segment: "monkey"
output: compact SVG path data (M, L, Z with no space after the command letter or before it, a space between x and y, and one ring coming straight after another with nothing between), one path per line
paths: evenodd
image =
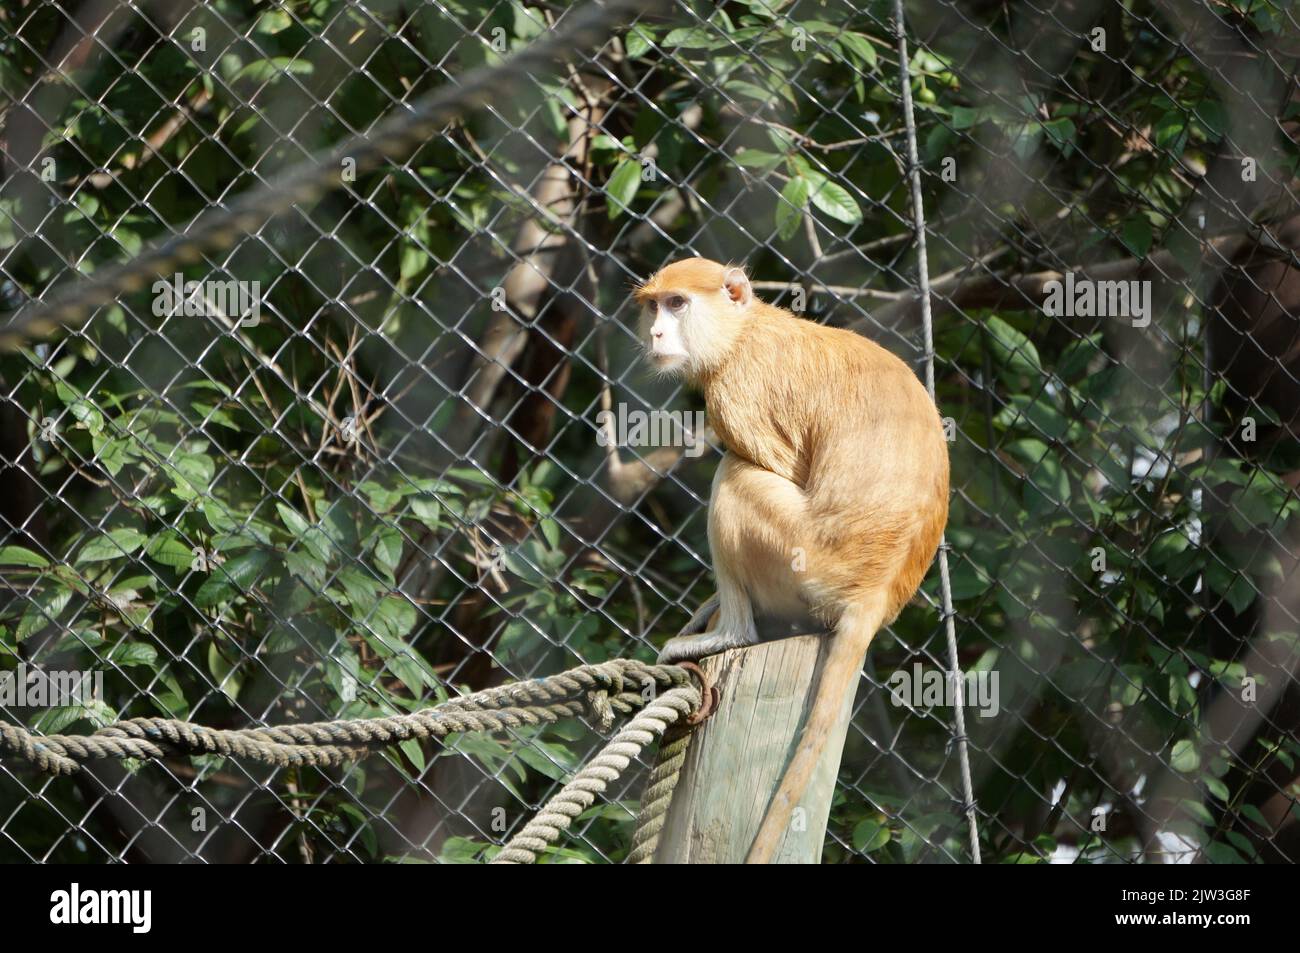
M918 378L900 358L862 335L803 319L757 298L744 268L693 257L668 264L635 289L632 296L641 309L640 334L650 364L662 375L681 379L703 393L708 421L726 449L711 486L707 530L717 592L660 651L661 664L689 660L760 642L759 619L792 620L793 631L830 631L830 644L798 746L771 801L747 857L747 863L770 863L877 631L893 620L919 587L938 549L948 513L949 471L947 444L938 410Z

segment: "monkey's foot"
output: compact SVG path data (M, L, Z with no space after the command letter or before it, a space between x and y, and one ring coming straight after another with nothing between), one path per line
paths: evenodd
M756 644L758 640L756 631L736 632L725 629L715 629L697 635L679 636L669 639L662 648L658 658L659 664L670 664L680 661L694 661L730 649Z
M705 631L715 612L717 612L720 604L719 597L715 594L697 609L689 621L678 633L679 637L696 635Z

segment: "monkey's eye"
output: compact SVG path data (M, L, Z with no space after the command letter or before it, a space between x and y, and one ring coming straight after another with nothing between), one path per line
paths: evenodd
M665 306L670 310L675 312L683 310L687 303L685 298L680 295L670 295L664 302Z

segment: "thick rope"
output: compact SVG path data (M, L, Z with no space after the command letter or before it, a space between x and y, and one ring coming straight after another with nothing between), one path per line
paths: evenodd
M593 803L622 773L643 748L665 733L668 728L694 711L701 704L701 693L695 685L671 689L656 698L636 716L567 784L559 791L517 835L510 840L492 860L494 864L532 864L541 852L556 841L575 819Z
M297 204L312 202L341 185L344 159L353 161L357 175L405 155L430 139L440 137L446 123L475 107L499 98L534 70L597 41L606 43L616 23L634 14L652 12L664 0L609 0L600 6L594 4L565 16L566 27L512 55L500 65L476 69L458 78L455 83L424 96L370 130L295 165L263 185L244 194L220 210L203 215L189 224L185 231L146 249L128 263L107 269L61 293L48 304L31 303L0 325L0 351L15 349L27 339L50 334L59 327L82 324L100 307L125 294L143 290L153 279L199 261L206 254L228 249L250 232Z
M630 853L626 862L630 864L643 864L652 863L672 800L673 793L679 779L691 738L690 732L678 726L667 733L660 744L655 765L647 781Z
M926 363L926 387L931 399L935 399L934 347L924 212L914 113L910 82L910 61L902 0L893 0L907 146L913 220L918 256L918 280L923 326ZM955 732L973 864L981 864L976 805L970 768L963 706L959 702L955 706ZM938 557L941 577L942 609L950 666L948 676L961 689L962 675L958 656L947 553L946 533L941 542Z
M86 761L109 758L161 759L171 754L218 754L249 759L282 767L306 765L331 766L364 757L375 748L412 738L440 738L452 733L491 732L550 723L588 713L603 731L611 724L615 713L626 714L645 707L649 698L668 690L694 686L690 673L678 666L651 665L629 660L611 660L543 678L514 683L474 693L419 712L397 716L248 729L214 729L174 719L140 718L118 722L86 735L36 735L19 725L0 725L0 756L17 756L47 773L70 775Z

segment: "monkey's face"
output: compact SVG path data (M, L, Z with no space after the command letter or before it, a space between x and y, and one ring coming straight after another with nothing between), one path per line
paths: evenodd
M723 360L746 322L751 319L755 301L750 283L743 269L701 259L687 259L665 267L636 289L635 298L643 308L640 332L649 360L661 374L682 376L696 384Z
M691 299L684 294L672 292L647 302L643 315L643 340L646 344L651 363L663 373L672 374L682 372L688 360L687 335L692 304Z

